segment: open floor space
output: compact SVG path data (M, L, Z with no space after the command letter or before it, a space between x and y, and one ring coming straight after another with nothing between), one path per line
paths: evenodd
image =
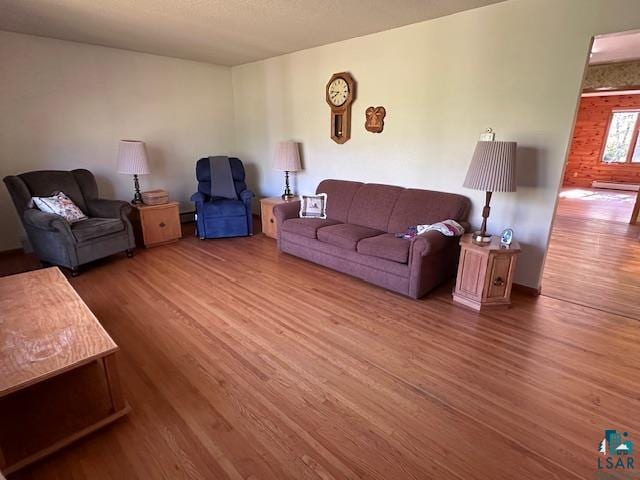
M122 350L121 363L123 390L133 409L129 416L106 430L13 477L17 479L202 478L376 478L437 478L484 479L510 478L516 469L522 479L591 478L600 432L612 424L631 431L640 430L640 422L627 414L640 406L636 393L640 387L638 314L630 318L547 297L515 296L513 307L480 314L452 305L450 284L417 302L276 251L275 242L265 237L204 242L192 237L173 245L139 253L133 261L121 257L70 280ZM488 456L487 451L500 451L499 457Z
M637 193L632 192L569 189L561 193L543 276L542 290L544 295L632 318L640 318L640 225L630 225L628 221Z

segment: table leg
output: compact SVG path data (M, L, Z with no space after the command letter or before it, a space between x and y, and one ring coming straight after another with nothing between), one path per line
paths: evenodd
M117 367L117 358L115 353L107 356L102 359L112 406L114 412L117 412L126 408L126 402L124 398Z

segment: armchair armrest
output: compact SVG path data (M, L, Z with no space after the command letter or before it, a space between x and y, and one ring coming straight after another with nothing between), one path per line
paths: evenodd
M201 192L196 192L190 197L190 201L194 202L195 203L203 203L207 201L209 197L209 196Z
M127 202L118 200L98 199L87 200L87 206L91 217L114 218L127 218L131 210L131 205Z
M253 199L254 195L252 191L248 190L245 190L241 192L239 196L242 201L246 204L250 202Z
M23 217L24 222L29 226L37 229L61 233L71 235L70 225L62 216L41 211L35 208L24 210Z

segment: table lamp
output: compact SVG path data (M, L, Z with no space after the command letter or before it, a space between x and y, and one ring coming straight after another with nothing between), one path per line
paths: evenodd
M482 212L483 221L480 230L473 233L472 238L475 243L482 244L491 242L491 235L487 234L486 228L490 210L490 202L493 192L516 192L516 142L506 141L478 141L463 186L467 188L484 191L486 195L485 205Z
M287 200L293 198L293 195L290 189L289 182L289 172L301 171L301 165L298 144L292 141L284 141L277 144L274 162L274 169L286 172L285 173L285 187L282 199Z
M117 173L133 175L134 179L134 197L131 203L138 204L143 203L140 191L138 175L150 174L144 141L132 140L120 140L117 159Z

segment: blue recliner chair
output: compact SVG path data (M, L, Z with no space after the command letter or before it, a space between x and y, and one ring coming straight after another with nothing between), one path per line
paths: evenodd
M245 171L242 163L238 158L230 157L230 165L238 200L215 197L211 197L211 174L208 158L202 158L196 162L196 178L198 182L198 191L190 197L195 204L196 208L196 218L197 234L200 239L242 236L248 236L253 234L251 201L254 195L247 187L245 181Z

